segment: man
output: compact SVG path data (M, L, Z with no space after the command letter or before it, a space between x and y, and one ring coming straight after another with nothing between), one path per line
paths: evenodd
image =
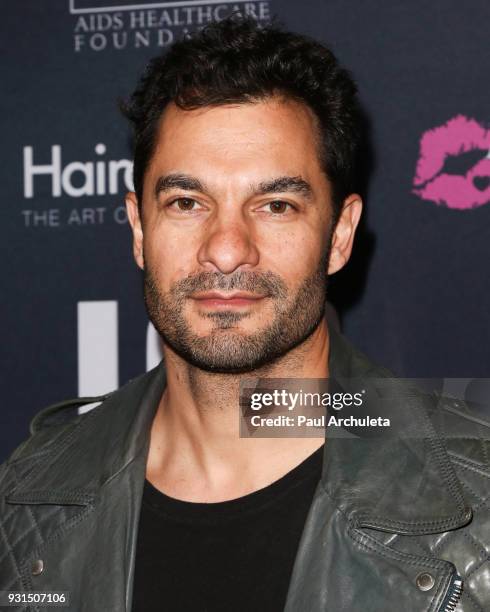
M135 260L144 273L144 293L149 316L163 339L164 363L103 399L102 404L86 414L73 416L73 408L85 400L64 403L41 412L31 424L32 436L13 455L1 471L0 588L12 591L69 591L71 611L222 611L416 611L481 610L490 608L488 565L488 426L464 417L464 411L446 403L442 419L464 423L464 437L443 441L427 419L424 438L374 439L301 437L239 437L240 382L251 378L387 377L325 322L326 279L349 260L362 205L356 186L360 123L355 85L327 48L305 37L231 18L175 45L150 64L125 110L135 131L134 192L126 196ZM410 417L430 411L431 403L423 394L410 399Z

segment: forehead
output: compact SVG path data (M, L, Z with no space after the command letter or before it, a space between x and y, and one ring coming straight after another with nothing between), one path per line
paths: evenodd
M288 173L310 176L321 171L319 156L319 128L315 115L305 104L293 100L275 97L241 104L210 106L192 110L182 110L172 103L165 110L159 122L154 151L149 168L149 175L172 171L229 176L234 174L247 180L261 177L265 174Z

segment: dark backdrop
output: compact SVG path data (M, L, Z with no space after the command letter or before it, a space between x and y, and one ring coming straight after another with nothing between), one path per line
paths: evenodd
M490 335L488 324L490 293L487 270L490 250L490 151L489 0L475 0L465 5L455 0L379 0L369 3L352 0L221 2L155 2L135 0L4 0L0 4L2 75L2 303L2 406L0 410L0 461L26 436L29 418L45 405L67 397L104 392L141 373L157 360L155 336L148 328L141 295L141 278L132 260L129 229L121 206L130 170L128 130L117 109L116 100L131 91L144 64L173 39L235 9L251 12L264 22L274 14L291 29L309 34L330 44L344 65L351 69L359 85L371 132L370 172L362 231L350 265L332 280L330 298L338 310L344 332L372 358L404 376L435 377L484 377L489 375Z

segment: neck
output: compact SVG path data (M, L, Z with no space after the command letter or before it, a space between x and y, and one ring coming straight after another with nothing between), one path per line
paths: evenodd
M273 363L244 374L223 374L204 371L191 365L168 348L164 348L167 383L152 425L149 455L147 465L147 477L153 485L173 497L189 501L222 501L241 496L268 485L292 469L324 443L323 438L240 438L239 433L239 405L240 383L243 379L258 378L328 378L329 339L327 326L324 319L307 340Z

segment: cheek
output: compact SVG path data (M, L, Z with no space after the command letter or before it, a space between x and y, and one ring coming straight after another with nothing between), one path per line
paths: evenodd
M194 246L190 240L183 241L181 237L166 233L160 232L147 232L144 236L144 257L145 263L160 280L166 284L170 285L177 280L181 280L195 270L196 255Z
M322 241L321 236L310 231L299 232L291 230L276 233L270 233L260 239L261 267L277 272L291 285L296 285L310 275L317 267L322 255L322 250L325 246L325 241Z

